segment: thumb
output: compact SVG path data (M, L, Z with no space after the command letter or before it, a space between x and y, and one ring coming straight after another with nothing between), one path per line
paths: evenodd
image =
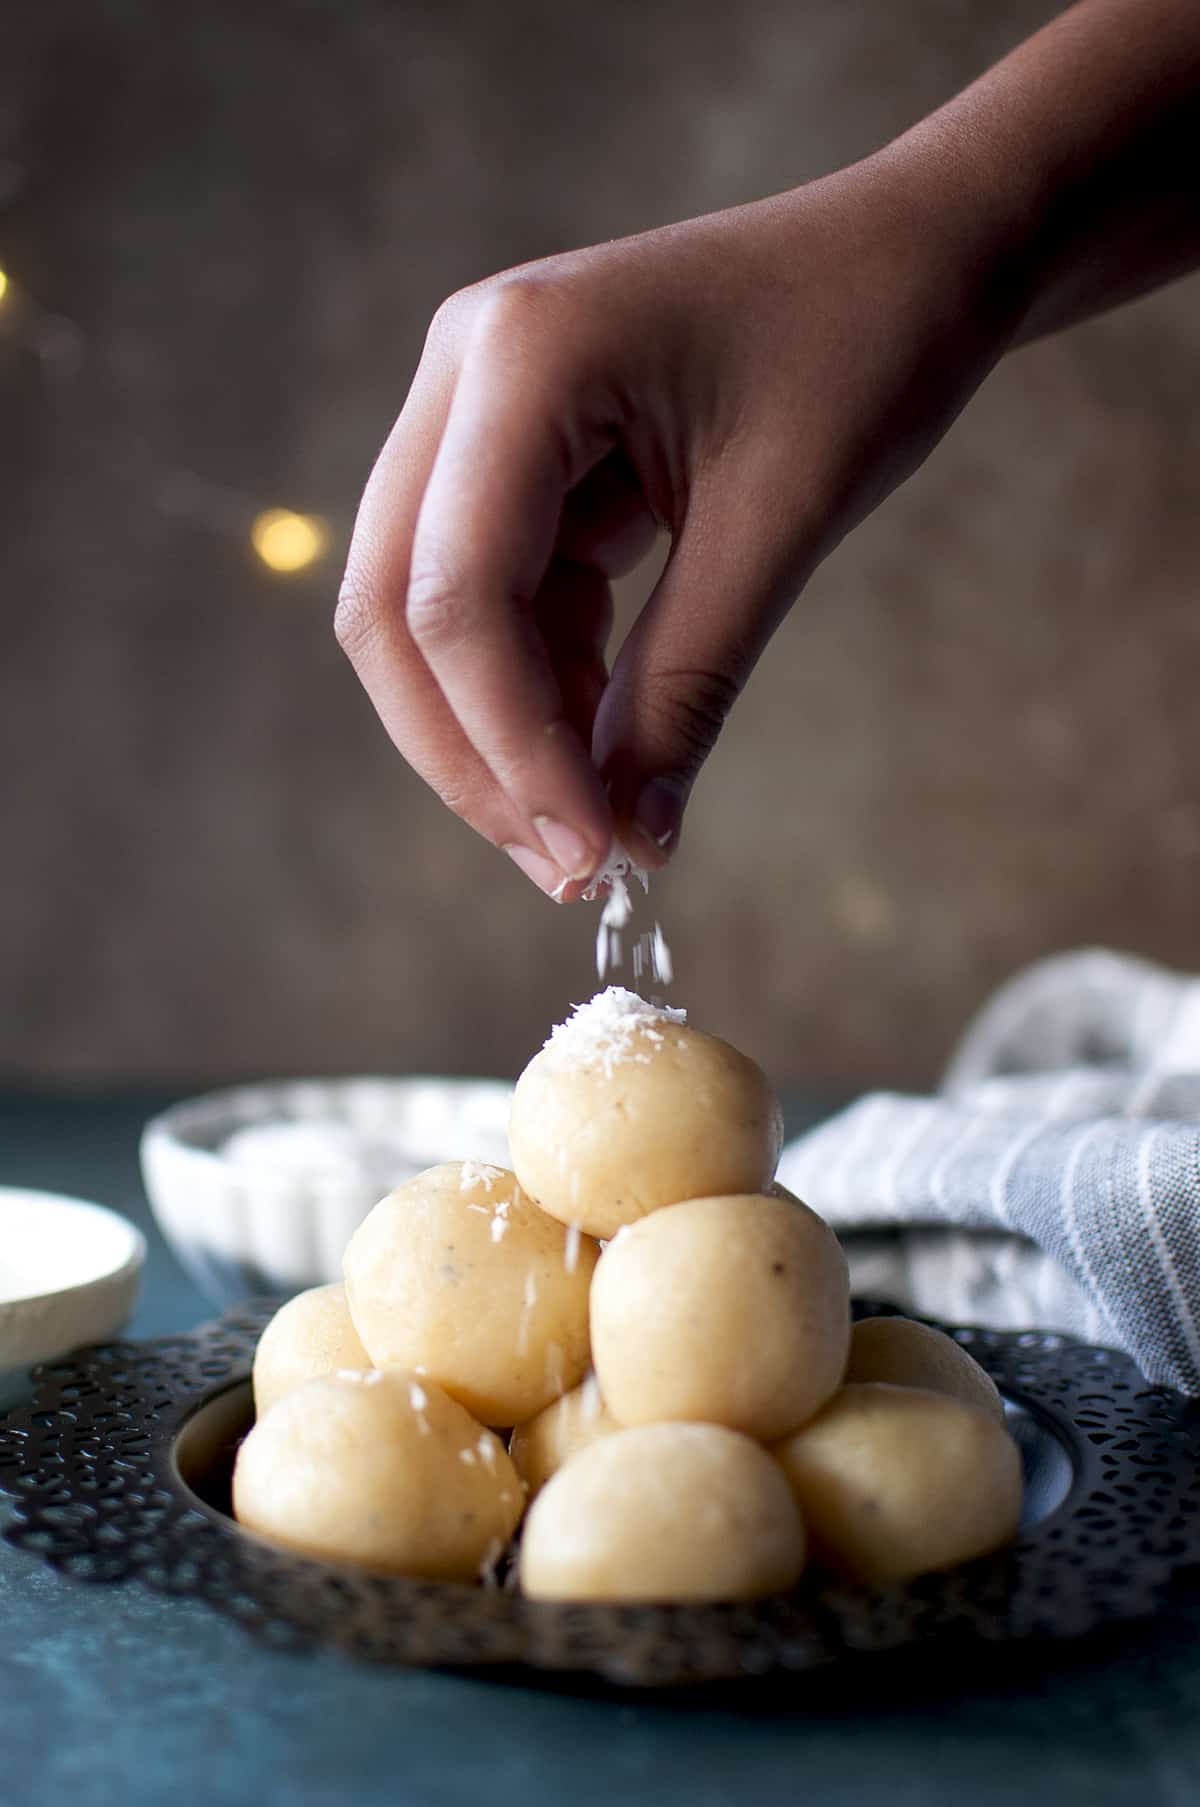
M607 784L621 840L642 864L661 866L675 848L691 787L769 638L784 617L800 586L793 562L766 524L771 514L761 495L747 496L743 486L723 488L719 503L695 490L661 578L622 647L597 714L592 754Z

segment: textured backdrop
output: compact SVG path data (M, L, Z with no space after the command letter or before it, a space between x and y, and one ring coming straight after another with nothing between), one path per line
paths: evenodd
M428 316L444 293L508 263L770 192L863 153L937 102L1056 8L1042 0L779 0L401 5L372 0L161 6L150 0L7 2L0 62L0 262L13 281L0 318L0 1065L7 1076L218 1078L229 1074L334 1069L514 1070L591 979L592 914L554 908L444 811L390 750L329 632L340 555L367 467L404 394ZM997 978L1040 951L1100 939L1194 966L1200 851L1200 408L1200 287L1195 280L1008 361L931 460L821 571L762 667L697 792L684 849L654 901L676 955L679 1000L791 1082L928 1081L966 1015ZM271 577L248 549L250 518L276 502L327 515L337 544L303 577Z

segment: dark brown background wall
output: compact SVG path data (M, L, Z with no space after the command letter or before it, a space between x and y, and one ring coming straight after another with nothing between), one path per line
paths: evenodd
M328 629L341 551L367 466L403 396L429 314L443 294L504 264L788 186L866 151L944 97L1054 9L1043 0L792 0L571 4L155 4L150 0L7 2L0 65L0 261L14 278L0 339L0 1072L73 1078L353 1069L514 1070L591 979L591 912L555 910L443 811L391 752ZM755 681L697 793L684 850L655 902L677 956L679 999L790 1082L928 1081L986 989L1023 960L1070 943L1103 940L1195 965L1200 864L1200 287L1195 280L1007 362L921 473L822 569ZM304 577L271 578L248 550L249 519L275 502L326 514L338 544Z

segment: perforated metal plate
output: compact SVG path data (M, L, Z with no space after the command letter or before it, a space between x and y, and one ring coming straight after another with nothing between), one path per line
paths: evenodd
M184 1337L90 1349L40 1370L34 1403L0 1421L0 1486L18 1501L7 1538L71 1575L93 1582L137 1581L165 1592L201 1598L260 1638L289 1645L325 1644L376 1662L435 1665L525 1664L537 1669L589 1672L623 1684L660 1686L815 1667L854 1653L950 1636L987 1639L1065 1638L1156 1610L1179 1571L1200 1561L1200 1411L1170 1390L1148 1387L1127 1357L1055 1335L947 1328L997 1380L1025 1462L1026 1514L1017 1544L993 1557L895 1589L822 1586L811 1578L789 1594L748 1605L657 1607L563 1606L528 1602L513 1591L378 1576L305 1558L243 1533L228 1515L228 1482L235 1447L252 1420L248 1377L254 1345L276 1302L263 1300ZM888 1308L860 1304L859 1316Z

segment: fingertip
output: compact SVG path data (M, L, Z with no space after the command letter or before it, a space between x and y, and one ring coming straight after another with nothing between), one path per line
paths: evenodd
M654 847L662 858L668 858L679 838L689 786L682 780L672 776L659 775L646 780L639 789L633 811L631 824L641 841Z
M609 791L621 843L638 864L650 870L659 870L668 863L678 845L690 784L678 776L661 774L646 778L627 765L622 765L610 778Z
M556 903L562 902L565 889L569 882L554 862L534 850L516 843L504 845L503 850L522 873L545 895Z
M564 876L553 894L555 902L566 904L577 902L583 897L588 888L588 881L567 879Z
M625 850L636 865L648 871L662 870L669 862L674 848L657 846L632 820L621 824L619 830L619 837Z
M559 869L570 880L586 882L602 863L603 855L598 854L579 831L543 813L533 818L533 823L548 853Z

